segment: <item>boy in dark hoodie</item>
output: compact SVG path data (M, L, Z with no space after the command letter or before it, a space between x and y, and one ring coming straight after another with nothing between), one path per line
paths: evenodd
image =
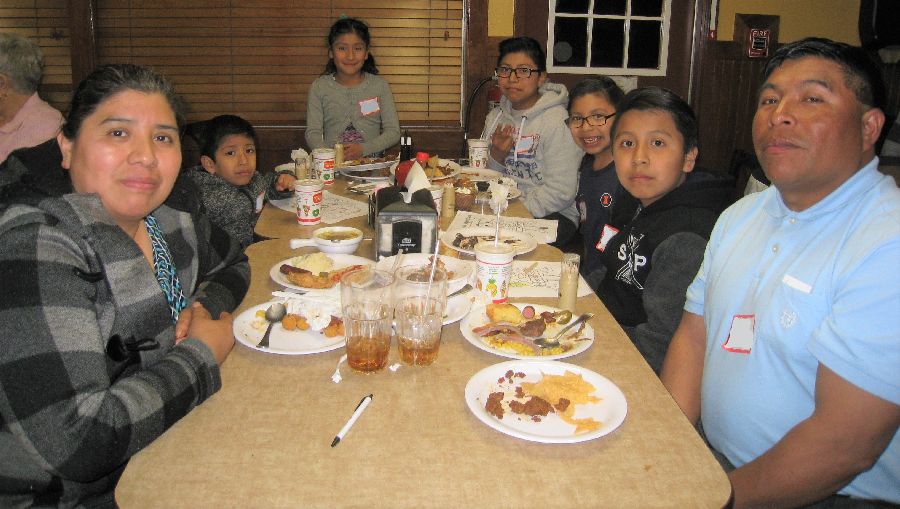
M648 87L629 92L617 112L611 134L616 173L626 193L614 206L610 223L604 226L599 243L604 265L588 277L600 298L654 370L659 372L670 341L682 315L686 289L695 276L702 261L707 241L718 216L730 202L734 187L727 177L694 170L698 152L698 131L696 118L689 105L671 91L655 87Z
M257 136L251 124L241 117L230 115L221 115L201 124L197 132L191 133L197 140L201 151L200 165L187 170L187 176L191 178L199 190L210 219L226 231L245 249L253 240L253 234L256 222L267 200L292 197L295 178L292 172L286 171L262 175L256 171L256 156Z

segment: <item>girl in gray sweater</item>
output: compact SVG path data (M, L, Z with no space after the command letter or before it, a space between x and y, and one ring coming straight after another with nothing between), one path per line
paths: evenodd
M399 121L393 97L388 83L379 76L375 61L369 50L371 40L368 28L362 21L352 18L342 18L333 24L328 35L329 60L325 69L325 73L314 81L308 95L306 140L310 149L330 147L337 143L344 144L344 160L353 160L368 155L379 154L399 141L400 134Z

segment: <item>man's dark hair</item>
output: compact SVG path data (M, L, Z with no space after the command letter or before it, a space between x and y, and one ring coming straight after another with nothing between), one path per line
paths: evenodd
M776 50L771 60L767 63L764 73L764 79L768 78L775 70L789 60L811 57L817 57L833 61L841 67L846 77L845 83L855 94L861 103L868 106L883 109L886 95L884 82L881 71L872 59L862 48L855 46L822 38L806 38L783 46Z
M524 53L535 62L537 69L542 72L546 72L546 59L545 54L541 46L534 38L524 37L507 38L499 43L499 55L497 61L497 66L499 66L501 61L507 54L514 53Z
M619 122L626 112L633 110L646 111L660 111L668 113L672 118L677 129L682 136L684 141L683 153L687 154L690 150L698 146L698 123L694 111L682 98L670 90L654 86L635 89L626 94L623 102L619 106L611 131L611 137L615 138Z
M574 100L587 95L598 95L603 97L618 111L619 106L624 99L625 94L614 80L606 76L599 76L589 77L580 81L574 86L569 94L569 98L566 110L570 111Z

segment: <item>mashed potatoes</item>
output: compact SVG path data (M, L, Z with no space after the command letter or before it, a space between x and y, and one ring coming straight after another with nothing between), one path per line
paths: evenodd
M296 257L291 260L291 265L295 266L295 267L307 270L317 275L323 272L330 272L333 268L333 260L322 252L318 252Z

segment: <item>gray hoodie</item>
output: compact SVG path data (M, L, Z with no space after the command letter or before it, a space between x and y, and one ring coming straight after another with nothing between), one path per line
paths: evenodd
M540 97L535 105L526 110L515 110L505 95L501 100L500 107L490 111L485 122L486 130L482 138L490 139L490 134L503 124L516 126L516 148L510 152L502 163L491 159L489 163L491 168L502 172L514 179L522 192L525 206L535 218L541 218L557 211L577 225L580 218L574 203L578 182L578 169L583 153L575 143L568 128L564 122L568 115L567 110L568 93L565 85L546 82L539 89Z

